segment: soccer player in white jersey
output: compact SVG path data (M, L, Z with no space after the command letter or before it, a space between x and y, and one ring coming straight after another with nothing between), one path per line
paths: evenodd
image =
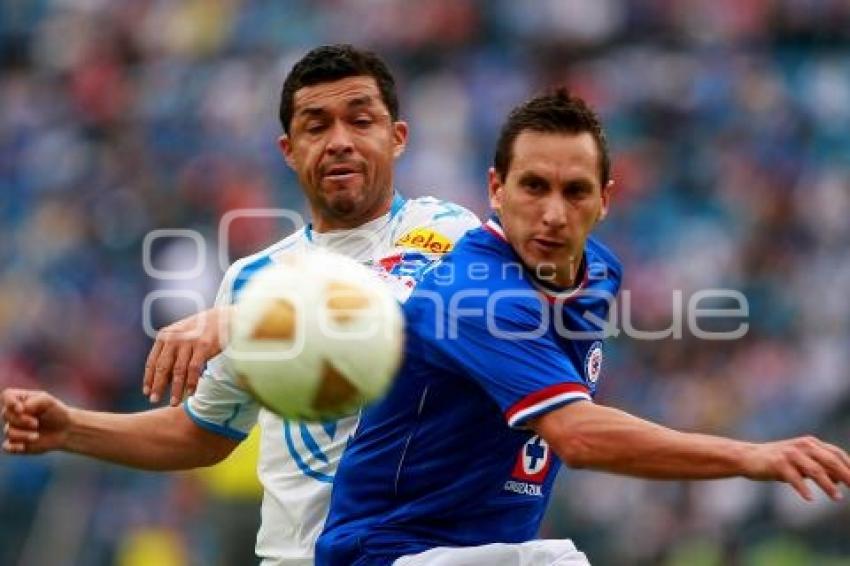
M235 263L226 273L217 301L221 313L258 269L289 254L307 252L315 246L328 247L373 266L394 289L399 300L405 300L423 269L446 253L467 230L480 224L473 214L459 206L429 198L405 200L393 189L393 162L405 149L408 125L399 120L394 80L383 62L374 54L347 46L326 46L313 49L292 68L283 85L280 114L285 133L278 142L285 160L295 170L310 205L313 223L264 251ZM326 517L331 484L342 451L356 423L357 415L333 423L313 424L286 422L262 409L236 383L219 359L212 360L192 397L181 407L172 406L133 414L95 412L70 407L43 391L9 389L2 391L2 409L5 422L3 449L12 454L35 454L60 449L142 469L177 470L214 464L227 456L258 420L263 431L259 471L265 490L257 552L266 565L312 565L315 540ZM191 363L186 355L155 347L152 357L159 368L156 382L147 381L148 390L161 391L169 369ZM218 349L207 346L199 361ZM206 333L216 335L217 324L212 324Z

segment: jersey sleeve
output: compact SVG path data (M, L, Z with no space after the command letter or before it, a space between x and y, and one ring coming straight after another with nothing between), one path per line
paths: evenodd
M477 382L499 406L509 426L523 429L529 420L572 402L580 400L591 401L590 389L582 373L549 333L547 320L548 306L541 300L529 297L511 298L495 303L499 308L488 308L487 298L481 298L464 307L463 300L456 305L460 308L446 316L457 319L455 323L449 320L445 337L435 343L462 373ZM480 313L466 317L465 313Z
M193 422L201 428L240 441L246 438L257 421L260 407L251 395L238 385L233 374L228 367L222 353L210 360L202 375L195 393L184 402L184 409ZM246 279L246 271L252 270L252 263L239 261L233 264L226 274L218 293L215 304L220 306L232 303L236 287L240 286Z

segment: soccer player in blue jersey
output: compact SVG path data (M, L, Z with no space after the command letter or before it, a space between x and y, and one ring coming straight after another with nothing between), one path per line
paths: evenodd
M803 478L812 478L831 498L840 498L839 483L850 484L850 458L843 450L810 437L760 444L674 431L593 402L602 364L601 324L620 285L622 266L609 249L588 234L608 212L611 190L609 157L600 121L582 100L562 91L528 101L513 112L503 127L489 178L489 195L496 214L485 226L467 234L447 257L422 280L404 307L407 323L406 360L387 399L367 410L338 468L328 520L317 544L317 564L336 566L502 564L587 564L587 559L568 541L534 541L559 464L658 479L703 479L735 476L789 482L805 499L812 497Z

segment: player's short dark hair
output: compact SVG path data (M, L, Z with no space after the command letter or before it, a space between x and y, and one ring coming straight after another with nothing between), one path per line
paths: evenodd
M562 133L577 134L588 132L594 137L599 153L599 178L603 188L610 180L610 158L606 138L598 116L582 98L573 95L565 88L559 88L553 92L535 97L512 110L502 128L498 140L494 160L494 168L501 180L505 179L510 168L513 155L513 146L516 139L525 130L543 133Z
M289 134L294 111L294 95L300 88L356 76L370 76L375 79L382 99L394 121L399 117L399 106L394 78L381 58L373 52L357 48L347 44L323 45L312 49L297 62L286 77L283 84L279 110L279 118L284 131Z

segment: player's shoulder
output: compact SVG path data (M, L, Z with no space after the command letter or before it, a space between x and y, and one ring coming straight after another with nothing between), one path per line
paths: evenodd
M468 231L465 238L460 242L451 255L451 259L460 264L467 264L478 265L482 263L498 267L497 271L501 274L496 279L510 285L525 279L525 270L517 254L502 236L493 233L489 225L480 226ZM470 271L475 272L475 268Z
M303 230L298 230L283 239L253 254L238 259L231 264L224 277L224 284L231 294L235 294L261 269L273 263L282 255L299 249L304 244L304 235Z
M428 196L416 197L407 199L402 209L404 212L418 215L421 217L434 219L455 218L467 219L479 224L478 218L469 210L461 205L450 201Z
M442 262L429 273L431 285L437 287L438 292L450 295L460 289L465 295L476 296L486 302L492 293L498 293L501 299L520 298L527 294L534 295L528 272L518 257L507 244L499 240L482 227L471 229L452 251L444 257Z
M407 200L397 216L396 221L396 230L400 236L412 230L420 229L434 231L453 241L457 240L470 229L480 226L480 221L477 216L465 207L452 202L431 197L419 197Z
M622 263L615 253L598 239L593 237L588 237L585 248L587 255L587 259L591 269L598 270L597 265L601 264L607 272L611 274L618 282L622 280L623 270Z
M460 205L431 197L420 197L407 200L393 220L392 235L392 245L396 248L419 251L429 255L440 256L452 250L457 242L470 230L480 226L480 221L475 214Z

